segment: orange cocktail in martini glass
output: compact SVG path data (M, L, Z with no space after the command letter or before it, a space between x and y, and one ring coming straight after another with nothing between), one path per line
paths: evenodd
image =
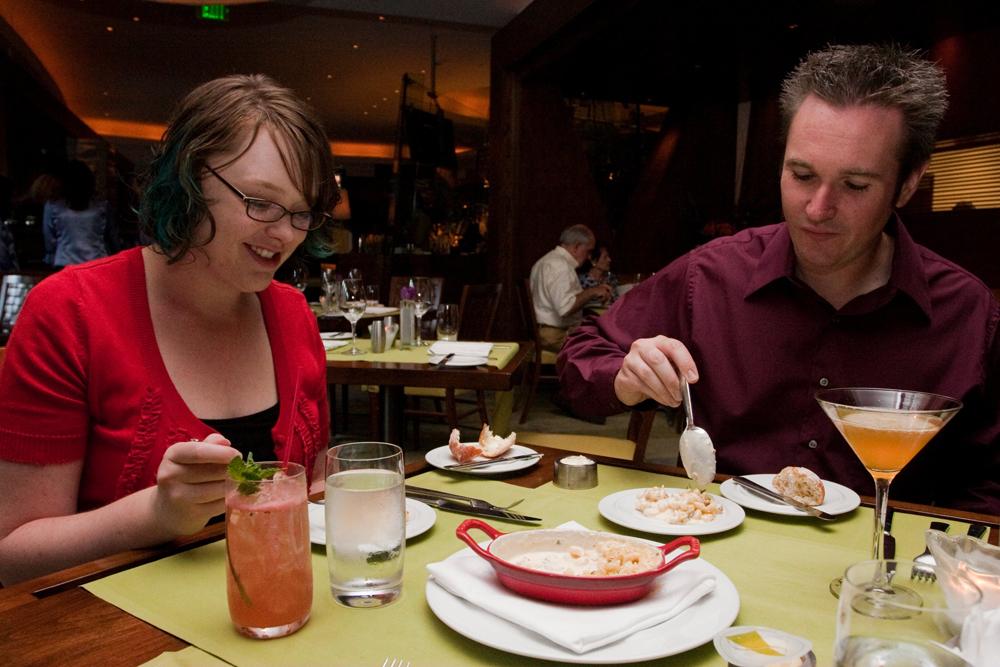
M913 391L871 388L840 388L819 391L815 396L824 411L875 480L875 508L872 559L882 560L882 537L887 508L889 487L896 474L919 452L962 407L961 401L942 395ZM839 595L840 581L838 577L831 585L831 590L835 595Z

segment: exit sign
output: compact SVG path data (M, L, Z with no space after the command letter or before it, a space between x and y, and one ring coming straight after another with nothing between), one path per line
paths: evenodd
M220 4L205 4L200 6L200 10L199 17L204 20L223 21L229 20L228 19L229 10L227 6Z

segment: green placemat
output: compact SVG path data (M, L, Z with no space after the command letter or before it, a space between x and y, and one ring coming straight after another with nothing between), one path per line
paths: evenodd
M354 360L374 362L411 363L430 363L429 358L428 347L401 349L396 345L390 350L380 353L372 353L369 339L358 338L357 343L358 348L367 351L364 356L353 356L346 353L350 347L350 341L347 345L327 352L327 359L334 361L343 361ZM512 359L519 349L518 343L510 342L496 342L493 346L488 358L487 365L502 368Z
M149 661L143 663L143 667L228 667L229 663L222 660L193 646L178 651L166 652Z
M222 659L237 665L279 664L380 665L387 656L403 656L414 666L549 664L495 650L460 636L437 620L424 601L427 563L439 561L463 547L453 531L467 516L439 511L434 528L407 543L403 594L398 602L381 609L347 609L334 603L329 593L324 551L313 548L314 598L311 621L300 631L280 640L260 641L243 638L231 628L226 604L224 543L220 542L100 579L85 586L92 593L134 615ZM849 564L869 557L872 513L864 507L831 523L751 512L741 526L727 532L702 537L703 556L733 580L741 596L741 609L736 623L776 627L811 639L820 665L832 664L836 601L828 592L828 582ZM600 517L597 501L615 491L661 484L685 486L683 479L600 465L598 488L572 492L548 484L536 489L527 489L480 477L433 471L409 480L415 485L485 498L501 506L525 497L516 511L545 518L542 527L552 527L573 519L591 528L651 538L657 537L625 529ZM918 554L928 519L898 514L893 525L900 557ZM651 664L692 667L724 664L710 644ZM523 525L493 520L501 531L525 530Z

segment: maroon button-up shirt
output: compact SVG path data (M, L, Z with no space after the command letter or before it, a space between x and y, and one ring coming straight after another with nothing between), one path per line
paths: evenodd
M684 342L698 366L700 380L691 388L696 421L709 432L716 447L720 472L735 474L775 472L788 465L807 466L825 479L844 484L865 495L874 495L874 481L816 403L815 392L826 387L865 386L929 391L961 399L965 407L896 478L890 494L894 498L1000 514L1000 306L984 283L951 262L916 244L895 217L885 228L896 240L889 284L857 298L837 310L794 276L794 251L784 224L749 229L695 249L630 291L599 318L590 318L569 336L558 361L563 392L576 409L600 416L622 411L612 383L633 340L662 334Z

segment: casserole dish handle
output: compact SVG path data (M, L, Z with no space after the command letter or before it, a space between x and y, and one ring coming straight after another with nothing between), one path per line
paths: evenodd
M467 519L460 524L456 529L456 535L470 546L474 552L487 559L492 560L493 556L485 551L472 536L467 532L473 529L478 529L485 533L494 539L505 534L485 522L478 519Z

